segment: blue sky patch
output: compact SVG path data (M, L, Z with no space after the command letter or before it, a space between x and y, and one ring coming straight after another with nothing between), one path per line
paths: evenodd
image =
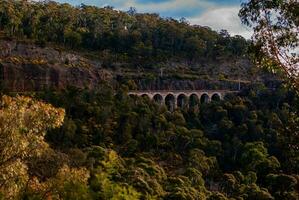
M143 4L155 3L170 2L173 0L136 0L137 3L145 3Z

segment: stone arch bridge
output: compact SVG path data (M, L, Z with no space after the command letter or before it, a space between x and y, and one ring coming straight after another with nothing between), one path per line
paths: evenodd
M148 91L131 91L127 93L131 96L137 96L146 97L156 102L161 105L165 105L167 106L169 110L173 111L175 108L180 107L182 108L188 106L193 106L197 104L207 103L213 101L217 101L221 100L229 93L236 93L240 91L222 90L168 90L150 90Z

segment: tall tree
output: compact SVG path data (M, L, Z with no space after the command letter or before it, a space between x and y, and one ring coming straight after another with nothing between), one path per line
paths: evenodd
M299 2L296 0L250 0L242 5L239 15L243 23L253 28L254 30L253 40L257 49L256 54L257 64L270 67L271 70L276 70L278 69L283 71L293 87L295 87L298 92L299 90L299 27Z
M4 95L0 100L0 197L2 193L6 199L15 199L26 184L28 180L27 163L30 158L39 155L48 148L48 144L43 140L47 129L57 127L62 124L64 117L64 109L57 109L48 104L36 101L26 97L20 97L12 98Z

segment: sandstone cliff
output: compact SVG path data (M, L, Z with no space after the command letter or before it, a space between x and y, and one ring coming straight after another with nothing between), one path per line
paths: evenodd
M45 49L33 44L20 43L13 41L0 41L0 75L1 87L9 91L21 92L28 91L37 91L45 88L62 89L70 85L71 85L81 88L95 88L100 82L113 79L111 73L101 67L101 63L97 62L93 62L80 56L75 54L62 52L53 48L46 47Z
M162 63L157 63L156 68L148 68L141 66L139 68L133 67L126 63L118 63L114 60L108 66L99 59L87 59L86 56L79 55L78 52L64 51L58 48L50 47L41 47L38 45L30 43L4 40L0 40L0 88L12 92L18 92L39 91L45 89L52 89L57 90L72 86L91 89L95 88L104 81L108 82L114 85L117 83L126 83L130 80L134 80L135 89L144 90L189 90L212 89L227 89L236 90L247 86L252 83L266 80L267 73L263 72L257 72L251 63L244 58L231 60L225 59L212 60L208 63L188 63L181 61L169 61ZM238 79L242 80L239 85Z

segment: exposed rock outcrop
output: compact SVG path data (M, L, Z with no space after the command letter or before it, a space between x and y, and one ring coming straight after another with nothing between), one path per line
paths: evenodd
M264 80L269 80L269 74L256 69L248 59L244 58L235 58L231 60L225 59L216 59L206 63L189 63L181 61L168 61L164 63L157 63L157 67L149 68L144 67L136 68L124 63L119 63L116 61L110 62L110 70L104 69L102 61L89 59L75 52L63 51L58 48L50 47L41 47L35 44L21 42L2 40L0 38L0 88L12 92L18 92L39 91L45 89L53 89L57 90L66 88L68 86L74 86L80 88L87 88L91 89L96 88L102 81L107 81L114 85L116 82L123 83L133 79L135 83L135 89L142 90L190 90L213 89L225 89L236 90L246 87L251 83L264 82ZM237 80L242 80L240 84Z
M0 75L1 87L9 91L21 92L28 91L38 91L46 88L61 89L71 85L81 88L95 88L101 82L113 79L111 73L101 67L101 63L91 61L75 54L61 52L52 48L42 48L32 44L18 43L14 41L0 41Z

